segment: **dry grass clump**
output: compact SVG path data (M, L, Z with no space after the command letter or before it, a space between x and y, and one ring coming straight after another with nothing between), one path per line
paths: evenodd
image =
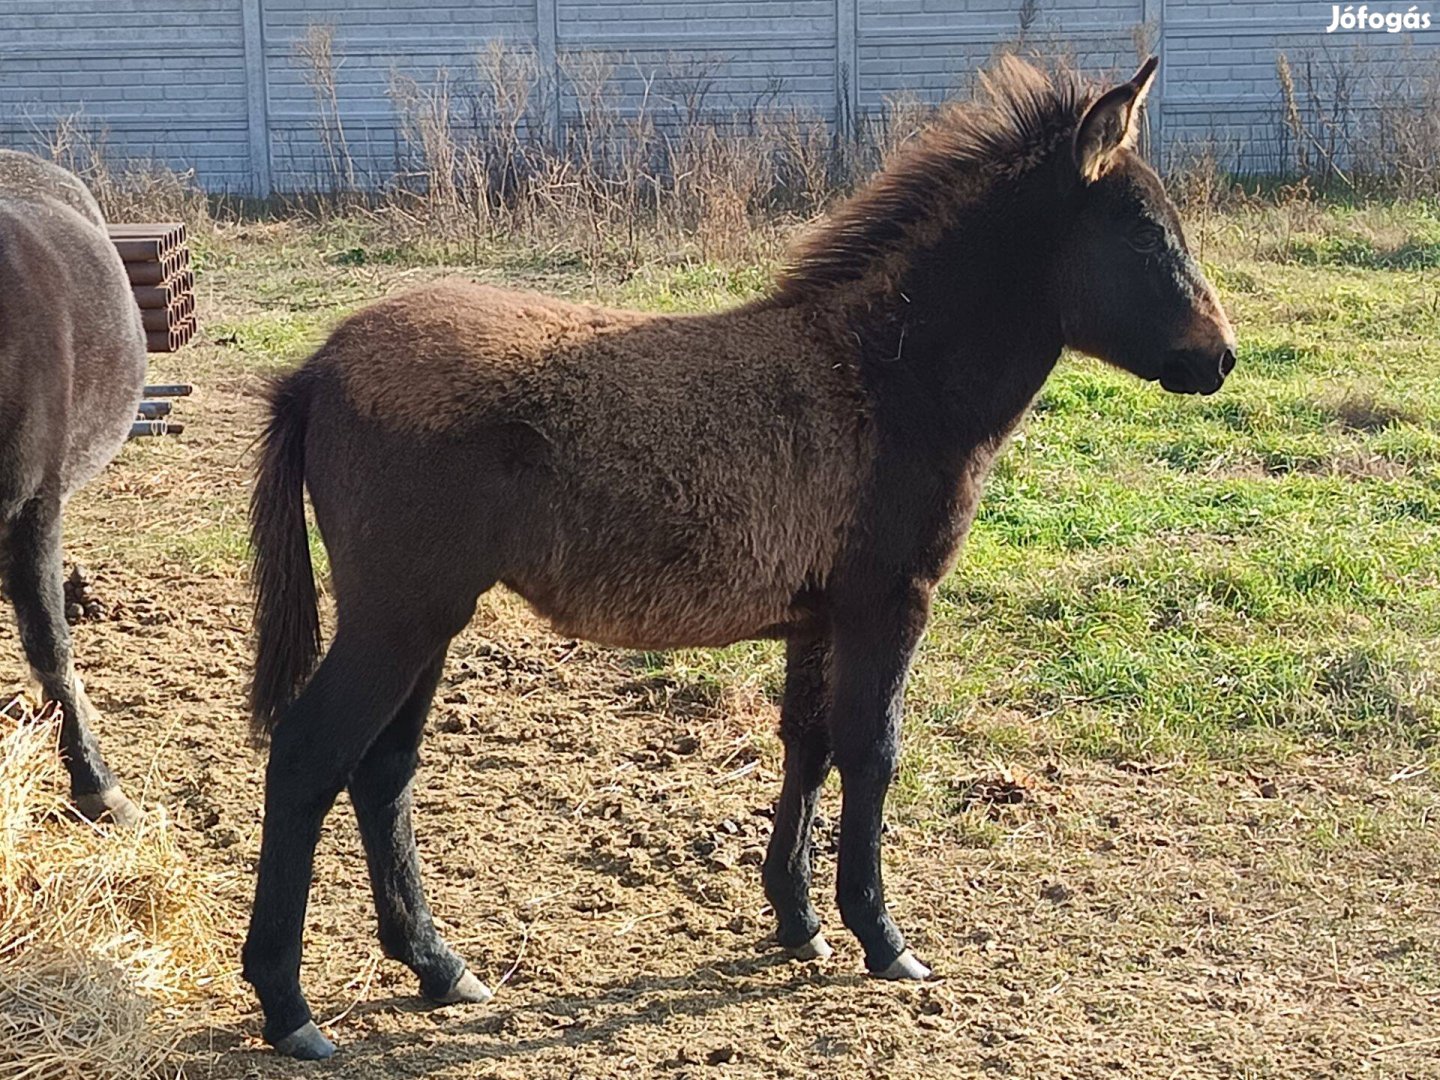
M751 258L757 234L775 223L806 219L855 181L846 148L817 112L777 105L777 90L743 102L718 93L713 67L675 58L651 70L584 52L567 56L558 75L543 72L534 53L495 42L479 50L467 70L439 70L429 82L392 70L389 89L401 140L400 169L387 176L388 162L373 174L348 157L329 166L331 197L348 195L353 208L355 177L374 192L368 205L401 241L419 235L478 244L495 234L579 245L596 258L605 252L638 263L642 240L693 246L702 259ZM323 89L336 46L327 41L324 49L312 47L300 57L316 95L318 139L329 159L348 146ZM626 76L643 86L638 101L627 101L621 85ZM573 103L558 129L557 93Z
M1276 71L1282 99L1282 138L1273 167L1280 176L1304 178L1340 191L1362 191L1414 199L1435 196L1440 175L1440 75L1407 64L1413 57L1401 50L1389 64L1363 65L1364 53L1358 50L1349 56L1300 54L1293 63L1284 51L1276 53Z
M153 1004L137 992L131 980L118 967L74 951L36 947L18 965L7 964L0 976L0 1073L8 1077L40 1080L170 1075L162 1068L171 1045L149 1022Z
M214 926L221 891L216 875L185 864L162 810L152 810L137 830L93 826L77 820L64 798L64 776L56 752L58 721L51 709L35 718L20 698L0 710L0 1076L12 1080L110 1080L174 1075L167 1064L184 1030L173 1009L196 996L224 970Z
M177 171L160 161L115 153L106 130L79 112L57 118L41 149L43 155L80 177L94 196L108 222L184 220L192 231L204 229L211 221L210 200L201 187L193 170Z

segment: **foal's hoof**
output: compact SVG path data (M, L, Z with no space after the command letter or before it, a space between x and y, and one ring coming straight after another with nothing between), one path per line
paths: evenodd
M445 994L431 998L435 1003L444 1005L465 1003L482 1004L494 997L492 991L471 972L466 970Z
M897 981L905 980L922 981L933 975L931 969L917 959L909 949L902 952L884 971L872 973L878 978Z
M109 821L125 828L133 828L139 825L144 816L139 806L127 797L119 787L115 786L100 792L76 796L73 801L75 808L84 817L93 822Z
M274 1042L275 1049L280 1053L301 1060L322 1060L331 1057L336 1051L335 1045L322 1033L312 1021L307 1021L303 1026L285 1037Z
M792 959L800 961L828 960L832 955L833 951L819 931L810 940L798 946L784 948L787 955Z

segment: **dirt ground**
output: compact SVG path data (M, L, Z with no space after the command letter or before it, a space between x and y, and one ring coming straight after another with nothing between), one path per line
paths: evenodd
M1303 757L1272 775L1182 764L980 760L954 781L955 809L895 816L887 838L887 882L897 918L938 978L921 986L871 982L831 900L835 790L826 794L817 879L834 959L808 966L782 961L773 947L758 872L779 780L774 704L748 687L713 692L654 672L635 656L555 638L511 597L493 597L453 647L418 779L418 826L432 904L450 940L499 993L488 1006L430 1009L418 1002L411 974L380 956L354 820L343 801L326 825L309 915L304 986L341 1052L329 1063L297 1066L261 1045L258 1014L236 970L217 980L210 1000L187 1007L186 1073L194 1077L954 1077L1440 1077L1440 877L1435 778L1389 758ZM71 509L70 558L88 566L108 613L75 628L80 667L105 718L103 744L133 793L171 814L190 857L230 881L224 930L237 964L260 826L262 757L247 747L243 694L248 665L248 603L241 542L260 376L228 360L224 345L207 344L155 361L153 377L194 379L198 390L175 411L188 427L180 439L135 443ZM19 688L24 669L7 619L4 680Z

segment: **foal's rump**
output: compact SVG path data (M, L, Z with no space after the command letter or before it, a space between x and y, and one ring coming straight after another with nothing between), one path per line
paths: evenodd
M563 633L633 647L721 644L773 630L803 617L795 599L826 577L843 540L862 461L865 424L854 379L792 311L756 307L707 316L654 316L577 305L453 281L388 299L344 322L306 368L318 387L306 473L327 545L347 549L360 531L376 532L356 518L359 503L371 519L385 506L412 538L434 526L457 561L485 564L475 583L498 579L522 594Z

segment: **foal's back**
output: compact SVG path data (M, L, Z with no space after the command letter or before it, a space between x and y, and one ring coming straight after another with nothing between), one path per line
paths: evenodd
M66 495L97 474L123 443L140 396L145 369L145 343L140 318L121 260L105 234L103 217L90 194L71 173L27 155L0 150L0 388L7 423L3 435L3 499L31 498L42 484Z
M824 320L802 309L759 305L712 315L660 316L586 306L462 282L448 282L381 301L344 323L310 364L311 374L340 392L329 407L317 398L307 475L329 546L346 546L342 533L365 528L355 508L453 517L473 512L486 537L479 557L565 633L628 646L724 643L782 627L803 616L795 599L825 578L840 548L864 469L866 426L857 376ZM375 474L360 459L459 446L415 466L412 490L384 494L352 490L346 477ZM374 431L355 435L357 420Z

